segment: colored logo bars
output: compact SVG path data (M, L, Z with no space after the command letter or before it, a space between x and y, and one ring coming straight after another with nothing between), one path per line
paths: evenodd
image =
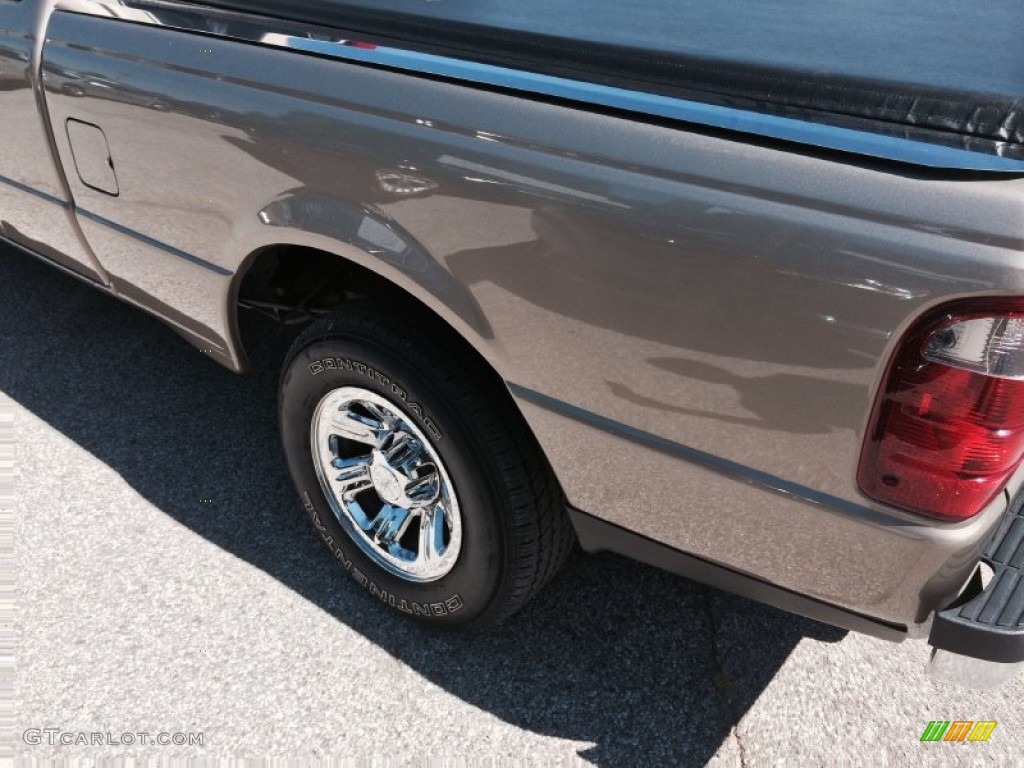
M946 741L951 742L978 741L987 741L997 724L996 721L930 721L920 738L922 742Z

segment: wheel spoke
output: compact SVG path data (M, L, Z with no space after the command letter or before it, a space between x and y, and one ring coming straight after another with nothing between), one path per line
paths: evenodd
M336 430L338 434L345 438L373 446L377 446L386 428L381 421L356 413L350 410L346 410L336 415L330 422L332 428Z
M345 502L349 518L363 531L370 531L373 526L374 519L369 518L358 502L353 498Z
M432 464L425 464L419 469L423 474L406 485L404 492L407 498L417 506L426 506L434 503L439 498L441 483L436 467Z
M335 458L332 462L333 468L341 471L335 476L335 481L340 487L338 492L343 498L348 499L362 491L373 486L369 470L369 456L348 459Z
M440 504L435 506L423 509L421 513L419 545L418 558L424 564L428 564L442 555L444 550L443 537L445 525L444 511Z
M372 533L380 543L393 553L401 549L398 545L398 541L402 536L407 528L412 515L409 510L384 504L372 525Z
M373 403L361 401L360 404L367 412L383 426L389 429L393 429L394 425L394 419L386 410Z
M389 435L382 444L382 449L389 464L406 469L418 458L419 450L419 445L407 432L389 433Z

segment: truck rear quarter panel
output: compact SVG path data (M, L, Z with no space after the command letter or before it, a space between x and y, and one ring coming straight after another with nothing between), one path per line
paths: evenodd
M425 301L481 352L511 386L573 504L603 519L762 579L894 623L922 621L924 607L956 592L1006 500L962 526L934 526L867 502L854 485L857 459L875 387L900 332L925 308L955 297L1024 293L1024 179L946 174L763 143L605 112L174 30L59 12L51 20L43 61L50 115L65 168L72 160L63 125L70 117L103 127L121 188L115 198L71 181L88 240L117 283L146 301L178 312L236 368L244 362L233 327L232 289L248 256L264 246L289 243L318 247L371 268ZM406 192L395 192L394 177L407 181Z

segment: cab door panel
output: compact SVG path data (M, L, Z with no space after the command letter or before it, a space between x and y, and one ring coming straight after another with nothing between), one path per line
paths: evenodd
M48 127L40 112L32 81L34 29L40 8L39 3L0 1L0 147L0 236L93 280L102 281L102 269L82 240L74 223L71 202L54 157L48 135Z

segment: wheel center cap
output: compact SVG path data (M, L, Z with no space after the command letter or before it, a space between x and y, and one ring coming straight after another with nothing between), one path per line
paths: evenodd
M378 451L374 451L372 460L369 470L370 476L376 491L383 501L391 505L406 506L402 502L406 501L404 490L408 481L394 468L390 466L382 454Z

